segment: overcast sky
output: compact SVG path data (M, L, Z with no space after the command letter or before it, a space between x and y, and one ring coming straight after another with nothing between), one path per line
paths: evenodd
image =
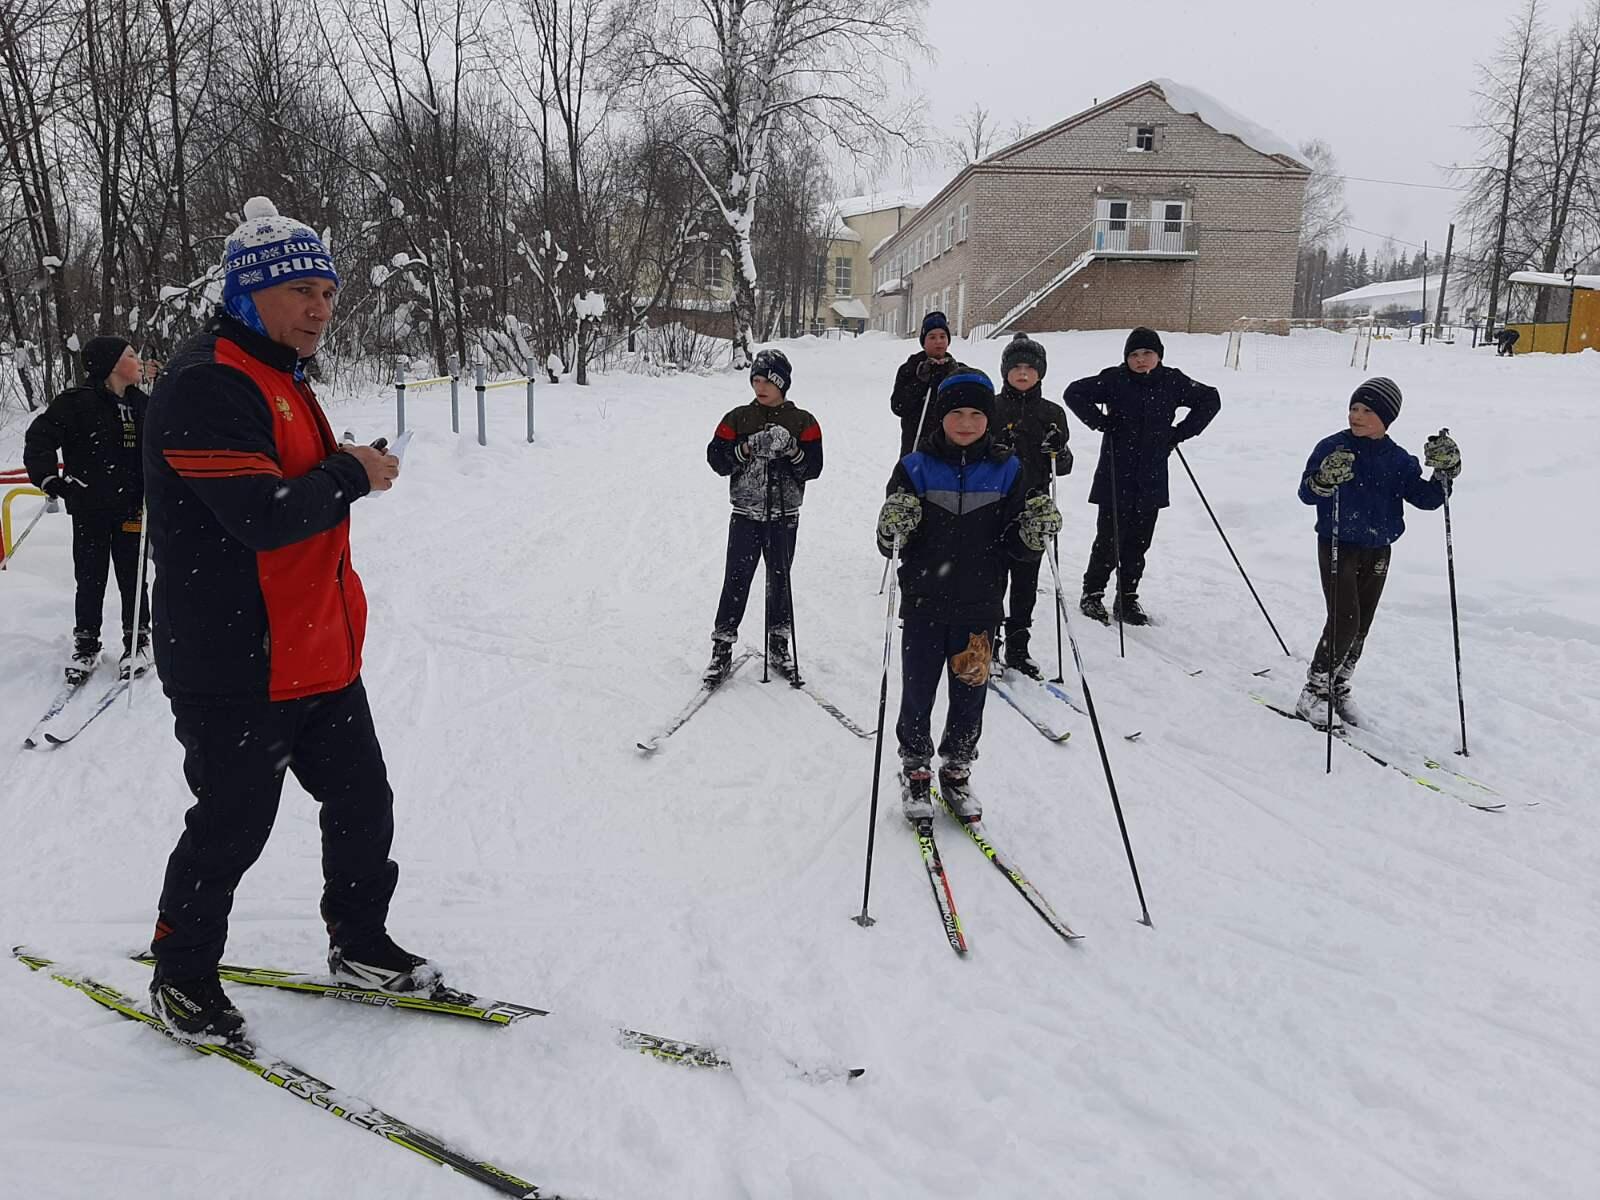
M1002 127L1022 117L1039 129L1151 78L1164 77L1201 89L1295 144L1320 136L1332 146L1344 175L1422 184L1450 185L1443 167L1473 160L1475 64L1491 55L1521 6L1520 0L1348 0L1337 4L1302 0L1145 0L1127 4L1073 0L929 0L927 34L937 60L916 67L915 85L928 98L927 121L953 131L958 116L980 102ZM1345 186L1352 224L1377 235L1349 231L1350 246L1376 249L1386 235L1441 251L1457 199L1455 192L1348 180ZM1583 0L1544 0L1546 29L1564 28L1583 6ZM953 167L920 167L915 182L943 183Z

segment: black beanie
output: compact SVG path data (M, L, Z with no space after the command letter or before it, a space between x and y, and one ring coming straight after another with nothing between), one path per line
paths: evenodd
M1030 339L1026 333L1018 331L1002 352L1001 365L1002 381L1006 378L1013 367L1020 365L1032 366L1036 371L1042 381L1046 373L1047 359L1045 348L1039 343Z
M979 410L992 421L995 413L995 394L993 384L989 377L980 370L958 363L940 384L932 403L934 421L941 423L948 413L958 408L970 407Z
M1152 350L1160 357L1164 359L1164 346L1158 334L1153 329L1146 327L1137 327L1132 330L1125 344L1124 353L1124 361L1135 352L1139 350Z
M935 310L926 314L922 322L919 338L919 343L925 346L927 335L935 329L942 329L949 337L950 331L946 315L941 311Z
M1361 403L1374 412L1387 428L1398 418L1402 404L1402 392L1395 382L1385 377L1373 377L1360 384L1351 397L1350 404Z
M86 343L82 348L81 357L85 374L90 380L101 381L107 378L126 349L132 344L128 340L114 336L97 336Z
M780 350L766 349L755 354L751 368L750 379L763 378L774 384L782 392L786 394L792 383L792 367L789 360Z

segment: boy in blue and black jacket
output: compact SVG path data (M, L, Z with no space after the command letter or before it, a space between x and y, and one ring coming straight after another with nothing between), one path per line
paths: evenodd
M1441 507L1461 466L1459 448L1444 431L1427 439L1423 455L1434 476L1424 480L1419 461L1387 436L1387 429L1399 415L1403 394L1392 380L1376 376L1360 385L1349 400L1348 428L1321 440L1310 455L1298 489L1301 502L1317 507L1318 560L1328 616L1295 710L1318 728L1326 729L1331 688L1334 723L1363 724L1350 696L1350 683L1386 581L1392 545L1404 533L1404 502L1428 511ZM1334 541L1339 549L1337 579L1332 566Z
M1028 496L1023 466L1007 449L997 450L988 426L995 415L995 389L985 373L958 364L939 386L930 403L931 432L923 449L908 453L895 468L878 521L878 545L885 557L900 553L899 584L902 591L902 693L896 731L901 763L902 810L913 823L931 819L931 714L941 675L947 679L949 710L939 746L941 794L959 818L973 823L981 818L981 808L969 787L970 765L977 756L994 633L1001 620L1009 562L1037 557L1062 521L1049 495Z

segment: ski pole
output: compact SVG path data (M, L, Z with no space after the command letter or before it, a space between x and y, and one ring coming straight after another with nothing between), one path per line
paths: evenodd
M1141 908L1140 923L1148 927L1153 927L1144 895L1122 809L1110 765L1106 747L1077 643L1071 632L1070 619L1066 613L1058 562L1053 553L1046 556L1050 562L1054 584L1056 607L1072 650L1088 714L1090 718L1107 784Z
M11 559L15 557L17 551L45 513L57 511L57 503L54 499L47 496L46 502L28 523L21 534L12 542L9 553L4 559L0 559L0 571L8 568Z
M875 923L868 913L868 908L880 789L881 765L886 723L886 709L895 609L895 598L901 538L896 536L890 561L888 596L886 608L886 627L874 759L862 908L861 913L852 919L864 928Z
M1330 597L1329 636L1327 647L1327 685L1328 689L1325 774L1331 774L1334 710L1335 668L1334 657L1338 642L1339 576L1339 491L1336 485L1333 496L1332 515L1332 540L1330 545L1331 573Z
M766 569L763 603L764 607L763 669L762 682L769 683L769 672L772 606L771 587L772 574L771 515L772 470L770 458L764 460L765 480L765 500L762 536L762 559Z
M1444 519L1455 665L1461 735L1461 747L1458 753L1464 757L1469 756L1466 728L1462 674L1457 594L1454 564L1450 499L1453 480L1448 478L1444 482ZM1448 436L1448 428L1440 430L1440 436Z
M1180 447L1175 445L1174 449L1205 508L1256 603L1262 612L1286 656L1292 656L1249 577L1201 488Z
M1110 440L1111 452L1108 459L1112 499L1113 533L1113 544L1116 567L1116 592L1115 607L1119 637L1119 657L1125 658L1125 634L1121 600L1124 593L1124 572L1120 538L1119 509L1115 461L1116 449L1114 439L1108 429L1106 437Z
M133 673L137 665L137 654L141 623L147 556L148 516L147 502L142 502L140 516L139 560L136 575L136 589L131 650L128 667L129 673L129 707L131 711L135 689L132 686Z
M1061 616L1058 608L1056 615L1056 636L1058 652L1058 671L1051 683L1064 683L1063 641ZM1049 489L1052 503L1056 503L1056 451L1049 451L1050 469ZM1059 539L1058 535L1052 535L1051 554L1059 555Z
M888 582L889 572L889 565L886 559L884 571L880 583L880 587L878 595L883 595Z

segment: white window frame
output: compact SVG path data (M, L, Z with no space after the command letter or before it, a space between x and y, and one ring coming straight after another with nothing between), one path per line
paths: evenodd
M1130 153L1154 153L1159 150L1161 139L1161 127L1156 124L1135 124L1129 126L1129 139L1127 148ZM1140 144L1145 139L1141 136L1145 130L1149 131L1148 146Z
M853 295L853 259L847 255L835 255L832 263L833 271L833 291L835 295L848 296Z
M964 243L968 240L970 232L970 203L962 203L959 208L959 241Z
M953 248L956 240L957 211L953 208L947 213L945 225L945 237L947 248Z
M945 312L948 318L951 288L947 285L943 290L940 299L939 310Z

